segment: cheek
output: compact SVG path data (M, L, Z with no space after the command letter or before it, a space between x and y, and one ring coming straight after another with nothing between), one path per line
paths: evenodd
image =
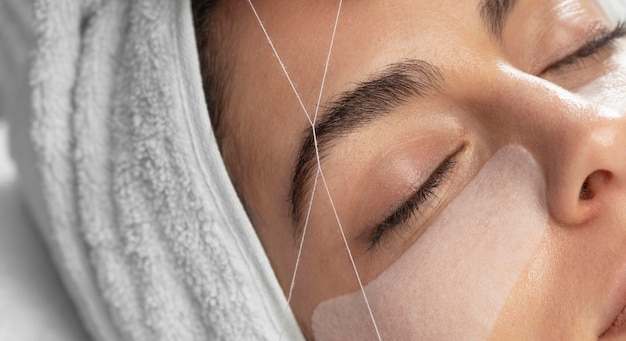
M458 196L429 227L422 237L382 274L364 288L383 339L485 339L493 327L510 292L537 248L547 225L544 180L537 163L525 149L517 146L507 146L498 151ZM361 291L327 300L318 305L312 317L312 328L316 340L375 339L375 332Z

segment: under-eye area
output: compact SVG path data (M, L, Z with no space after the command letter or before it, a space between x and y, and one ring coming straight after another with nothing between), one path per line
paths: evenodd
M626 340L626 0L278 0L84 1L0 0L0 141L0 177L0 300L9 299L4 313L0 311L0 339L101 340L562 340L599 341Z

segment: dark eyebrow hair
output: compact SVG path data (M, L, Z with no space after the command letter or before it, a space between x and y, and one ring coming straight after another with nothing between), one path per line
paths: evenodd
M320 161L328 151L339 139L385 115L411 98L426 96L435 90L441 90L445 84L444 76L438 68L427 62L419 60L408 60L389 65L383 71L375 73L366 81L357 84L355 89L341 93L336 100L328 105L315 128L320 156ZM297 235L302 227L305 198L311 191L317 168L315 141L311 127L305 130L303 140L296 163L290 192L291 212Z
M491 34L499 40L501 37L502 33L507 16L511 11L517 2L517 0L483 0L480 4L480 15L485 22Z

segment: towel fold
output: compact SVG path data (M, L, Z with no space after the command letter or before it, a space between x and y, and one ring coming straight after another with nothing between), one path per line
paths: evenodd
M290 310L260 243L231 184L214 138L204 100L189 1L147 0L36 0L34 8L35 49L31 70L32 116L30 126L30 142L36 171L31 179L29 201L65 283L95 340L278 340L281 334L289 341L303 338ZM28 173L33 164L18 159L18 167Z
M96 340L278 340L281 334L286 341L303 339L265 254L228 177L211 128L203 96L189 0L35 0L34 22L35 44L30 74L32 116L26 129L14 129L16 145L12 149L25 151L16 156L22 179L26 179L28 201L63 278L88 328ZM7 30L11 25L23 27L27 20L19 9L21 0L0 0L2 27L0 38L3 44L20 35ZM7 78L25 66L14 50L2 46L0 53L4 65L15 64L20 68L0 68L0 77ZM624 0L603 0L604 4L614 19L626 12ZM19 87L0 89L0 101L6 104Z

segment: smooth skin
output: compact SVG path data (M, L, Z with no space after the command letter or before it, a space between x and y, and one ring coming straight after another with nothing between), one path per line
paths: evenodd
M416 59L433 64L445 78L445 85L427 96L413 99L340 138L324 153L321 166L363 283L368 284L393 263L412 245L498 149L511 144L522 146L532 154L544 176L548 224L540 244L509 295L490 335L494 339L556 339L579 340L618 339L625 335L608 330L626 303L626 122L626 53L622 50L623 40L587 58L555 67L562 60L614 25L594 0L519 0L506 18L500 37L491 32L480 14L480 1L432 0L344 1L319 113L342 92L351 90L391 64ZM290 188L299 148L310 125L246 1L231 1L218 11L226 26L223 48L229 64L222 127L222 151L232 178L247 206L248 212L285 292L289 290L300 239L291 213ZM314 114L338 1L258 0L254 3L310 115ZM322 301L360 290L323 184L318 182L291 305L305 334L312 338L311 315ZM453 166L426 206L403 226L385 232L374 246L368 240L376 226L407 199L407 191L419 187L446 157L461 147Z

